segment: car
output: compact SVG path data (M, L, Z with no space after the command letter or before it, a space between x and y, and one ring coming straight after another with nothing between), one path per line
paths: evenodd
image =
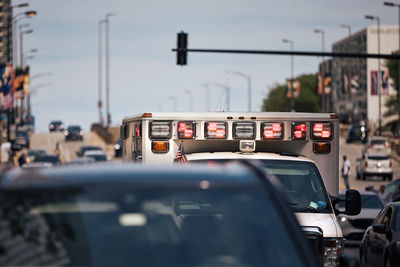
M77 158L72 160L65 163L67 165L79 165L92 164L96 162L94 158L88 157L79 157Z
M370 153L365 153L361 159L357 159L356 170L356 178L358 179L365 180L369 176L377 176L382 177L382 181L386 179L390 181L392 180L393 174L392 163L390 155L379 153L380 154Z
M72 126L68 126L67 130L64 131L65 136L65 140L67 141L72 140L83 140L84 131L82 129L79 125L70 125Z
M101 147L92 145L84 145L80 147L79 151L76 152L76 155L79 157L83 157L85 152L87 151L91 151L95 150L96 151L103 151L103 149Z
M363 266L389 266L400 266L400 252L399 248L400 238L400 202L393 202L386 205L384 209L377 216L372 225L368 227L363 237L360 249L360 260Z
M97 150L89 150L91 151L87 151L84 153L84 157L91 158L92 158L97 162L103 162L108 161L107 157L103 151Z
M361 211L359 215L349 216L350 215L341 214L337 217L342 230L343 236L345 239L345 245L358 245L360 244L365 231L367 227L371 225L380 211L384 208L384 204L375 192L367 191L359 191L361 196ZM345 199L345 191L341 190L340 189L339 196L341 199ZM339 205L339 210L344 209L344 204L342 201Z
M54 120L50 122L49 127L49 132L64 131L64 125L62 121L58 120Z
M46 155L44 154L46 154L46 150L45 149L37 148L35 149L30 149L27 154L27 156L30 162L33 162L36 156Z
M29 162L31 163L26 163L21 166L22 168L27 169L38 169L49 168L53 166L53 164L48 162Z
M15 140L13 145L14 149L19 150L23 149L24 148L30 148L30 139L28 131L24 130L17 130Z
M57 155L47 154L46 155L42 155L35 157L34 161L32 162L45 162L49 163L53 165L57 165L61 163Z
M369 130L367 125L364 123L358 123L356 124L351 124L349 127L347 132L346 143L349 143L355 141L360 141L364 143L367 142L368 138L368 134Z
M390 142L387 137L377 136L373 136L369 138L363 149L363 153L381 153L389 155L391 154L391 151Z
M106 165L65 166L35 171L17 169L10 173L0 183L0 211L2 218L0 233L2 237L0 261L4 266L23 265L58 265L62 263L73 266L242 266L317 266L317 262L294 216L282 196L269 179L255 166L237 163L225 167L187 166ZM13 253L17 246L19 253Z
M390 196L392 199L394 195L399 192L400 178L393 181L392 182L385 185L385 192L387 192Z
M119 139L115 142L114 147L114 154L116 158L122 157L122 140L121 138L117 138Z

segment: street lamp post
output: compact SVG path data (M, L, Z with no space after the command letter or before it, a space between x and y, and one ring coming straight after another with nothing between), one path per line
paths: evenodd
M109 60L109 17L117 15L113 13L108 13L105 15L106 33L105 31L106 37L106 44L105 42L106 48L106 96L106 103L107 123L107 128L108 128L111 122L110 105L110 89L109 66L110 65Z
M384 2L385 7L386 6L393 7L398 7L399 14L398 17L399 22L398 27L399 48L399 54L400 52L400 4L398 4L391 2ZM398 102L399 107L398 114L399 115L398 120L400 120L400 61L398 61L398 86L397 90Z
M252 106L252 97L251 80L251 76L241 72L235 71L226 71L226 73L231 74L232 74L245 78L247 80L248 88L248 112L251 112Z
M193 94L191 90L185 90L184 92L189 95L189 111L193 111Z
M23 12L17 14L14 16L13 17L12 23L13 33L13 49L14 53L13 62L15 68L18 63L18 55L17 48L18 50L17 37L17 25L19 20L26 18L30 18L38 14L37 13L37 12L33 10L29 11Z
M290 84L291 88L290 87L291 93L291 111L295 111L294 106L294 86L293 88L294 82L294 57L295 56L291 55L291 80ZM288 43L290 44L291 52L295 51L294 50L294 43L292 40L286 39L282 39L283 44L284 43Z
M347 88L348 90L346 96L346 111L348 115L351 114L350 117L351 120L353 114L351 101L352 95L351 86L352 76L352 72L351 68L352 66L352 62L351 58L347 60L348 64L347 67L348 81L349 87ZM350 25L342 24L341 27L347 29L348 31L348 38L352 37L351 36L351 27Z
M11 19L12 36L11 43L12 49L10 49L9 59L10 58L12 58L12 62L14 62L14 57L15 53L14 49L15 37L15 32L13 19ZM21 8L29 6L29 3L23 3L19 4L10 6L11 12L12 15L15 8Z
M379 57L378 60L378 86L378 102L379 100L378 107L378 132L380 137L382 134L382 121L381 102L381 88L382 84L381 75L381 62ZM374 20L378 21L377 22L377 33L378 51L378 55L380 55L380 19L378 16L366 15L365 14L365 19Z
M31 118L32 111L31 104L31 95L33 91L34 88L30 88L30 91L28 95L27 102L27 110L28 108L27 117L30 118ZM53 74L50 72L46 73L41 73L34 75L31 77L30 78L30 83L38 78L45 76L50 76ZM40 84L35 87L35 88L39 88L40 87L50 85L48 84Z
M325 96L324 80L325 78L325 68L324 57L322 56L321 72L322 88L322 97L321 106L322 112L326 112L326 101L327 103ZM315 28L314 33L320 33L321 35L322 52L324 53L325 51L325 34L324 30L320 29L316 29Z
M98 25L99 36L98 45L99 49L98 60L98 104L99 118L99 122L101 126L103 126L103 122L102 105L103 107L102 98L102 24L106 22L106 20L104 19L100 19Z

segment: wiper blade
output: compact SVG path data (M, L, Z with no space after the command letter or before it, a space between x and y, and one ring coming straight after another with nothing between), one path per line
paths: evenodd
M299 203L294 202L290 202L289 204L294 207L295 210L305 210L315 212L319 212L321 211L317 209L310 206L302 205L297 204Z

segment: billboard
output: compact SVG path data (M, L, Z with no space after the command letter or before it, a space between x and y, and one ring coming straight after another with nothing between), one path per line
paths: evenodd
M14 103L13 102L13 69L12 65L6 64L0 64L0 105L2 109L5 109L12 108Z
M384 96L388 96L389 94L389 70L384 70L382 71L381 72L381 95ZM371 84L371 88L370 92L371 96L375 96L378 95L378 71L371 71L370 74Z

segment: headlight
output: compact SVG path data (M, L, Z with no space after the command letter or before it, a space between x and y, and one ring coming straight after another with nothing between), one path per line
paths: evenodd
M80 132L81 137L82 136L84 135L84 131L82 129Z
M340 222L344 223L345 222L347 221L347 217L343 217L345 216L341 217L340 218Z
M70 133L67 131L64 132L65 136L66 136Z
M343 250L343 239L341 238L325 238L324 241L325 246L324 259L324 267L334 267L338 266L339 262L339 256L342 254Z
M115 144L114 147L115 150L119 150L120 149L120 145L119 144Z

